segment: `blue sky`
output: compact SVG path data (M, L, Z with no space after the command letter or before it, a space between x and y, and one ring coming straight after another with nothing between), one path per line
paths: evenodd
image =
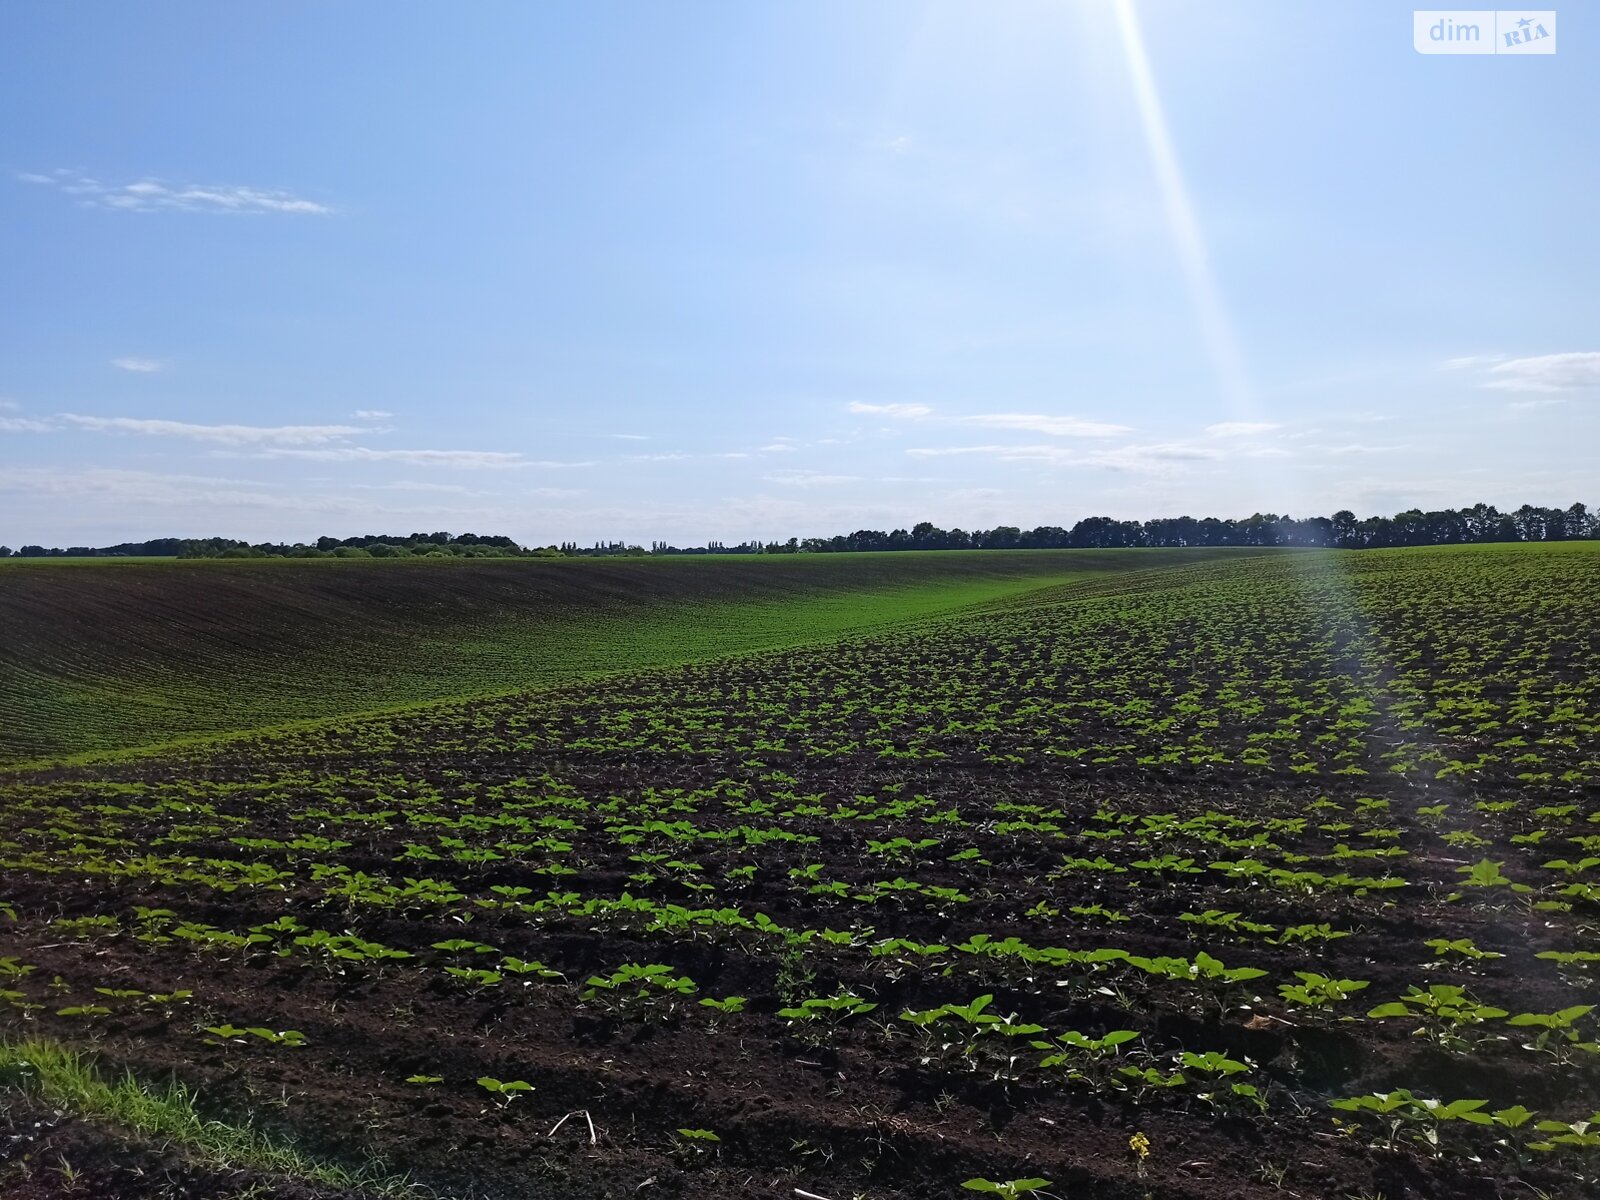
M1593 9L1561 8L1555 56L1418 56L1411 44L1411 7L1385 2L802 3L140 4L82 1L0 7L0 187L6 308L0 327L0 542L97 543L172 534L281 539L436 528L508 533L522 541L776 538L901 525L1069 524L1083 515L1158 516L1600 501L1600 85Z

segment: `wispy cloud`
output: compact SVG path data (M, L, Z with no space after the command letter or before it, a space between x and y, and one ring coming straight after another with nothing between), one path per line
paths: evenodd
M1150 444L1133 444L1085 451L1053 444L1009 445L992 444L949 447L920 447L907 450L909 456L923 458L961 456L989 457L1001 462L1034 462L1055 467L1079 467L1151 473L1169 472L1187 464L1243 457L1284 457L1289 453L1281 448L1253 444L1235 445L1204 444L1192 442L1170 442Z
M648 440L648 436L629 433L611 433L603 436L616 440L635 441L641 441Z
M175 437L232 445L314 445L337 441L364 431L358 427L334 425L275 426L269 427L229 424L208 425L159 419L89 416L63 412L58 418L74 427L96 432Z
M1146 445L1132 445L1111 449L1095 451L1084 457L1084 464L1111 470L1150 473L1162 473L1184 464L1220 459L1225 455L1212 448L1180 443L1165 443Z
M1442 370L1465 370L1489 366L1504 361L1504 354L1489 354L1487 355L1469 355L1449 359L1440 364Z
M1485 387L1510 391L1554 393L1600 387L1600 352L1572 352L1508 360L1491 367L1488 373L1493 377L1484 383Z
M670 462L720 460L736 460L752 458L752 452L742 451L695 453L680 451L660 451L649 453L637 453L622 455L618 461L631 462ZM776 447L768 446L754 453L764 453L772 450Z
M580 468L596 465L589 461L528 460L519 452L423 449L379 449L355 446L338 446L319 449L268 449L263 456L329 462L393 462L413 465L467 469Z
M40 433L52 431L56 426L47 421L38 419L22 417L0 416L0 432L13 432Z
M1055 451L1056 447L1042 446L1025 446L992 444L943 447L915 447L907 449L906 453L913 457L982 456L1006 458L1036 457Z
M1207 426L1204 432L1208 437L1227 438L1251 436L1273 431L1281 428L1277 424L1262 422L1223 422Z
M358 409L351 414L354 418L362 420L382 420L392 418L395 414L389 411L373 409Z
M347 485L354 491L396 491L447 494L469 496L485 496L491 493L473 490L461 484L446 484L426 481L404 480L376 483L352 482Z
M933 411L929 406L913 403L872 404L859 402L850 402L847 406L848 412L864 415L876 415L899 419L908 419L912 420L925 418L931 415Z
M1109 438L1131 432L1131 427L1113 423L1093 421L1071 416L1054 416L1038 414L993 413L963 416L957 419L965 424L1042 433L1050 436L1084 438Z
M152 373L160 371L164 365L162 361L156 359L137 357L121 357L110 360L112 365L124 371L136 373Z
M839 485L859 481L859 476L828 474L805 470L786 470L770 473L762 477L765 481L785 486L808 488Z
M482 510L474 505L452 508L438 506L406 507L376 504L359 497L224 478L104 468L0 468L0 491L19 495L19 503L50 504L63 497L80 498L107 521L115 519L110 515L149 510L172 510L172 518L194 526L197 514L204 514L202 525L211 523L220 510L303 514L318 521L333 516L368 518L483 516Z
M1406 449L1406 446L1396 445L1347 444L1336 446L1330 446L1325 449L1328 456L1341 457L1362 456L1385 453L1395 452Z
M862 415L871 415L918 422L933 421L950 424L1034 432L1056 437L1099 438L1113 437L1132 432L1129 426L1077 417L1046 414L1001 412L948 416L937 416L930 406L912 403L873 404L850 401L846 411Z
M75 198L81 206L121 211L174 211L249 214L327 215L333 208L280 189L267 189L237 185L172 184L150 176L128 183L114 184L68 169L60 169L47 173L23 173L17 177L27 183L53 187Z

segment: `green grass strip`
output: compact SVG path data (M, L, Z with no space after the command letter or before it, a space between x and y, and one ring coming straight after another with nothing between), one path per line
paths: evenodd
M248 1168L332 1188L413 1200L431 1194L373 1160L358 1170L310 1158L292 1146L249 1127L204 1118L196 1109L194 1093L177 1081L157 1088L141 1083L130 1072L109 1080L97 1070L89 1054L44 1039L0 1040L0 1094L10 1091L32 1096L62 1111L176 1144L193 1161L228 1168Z

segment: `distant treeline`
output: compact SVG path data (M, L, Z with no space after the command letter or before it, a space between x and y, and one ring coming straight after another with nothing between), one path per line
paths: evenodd
M403 535L366 535L344 538L322 537L311 543L251 543L227 538L182 539L163 538L96 548L84 547L50 548L29 544L14 553L21 557L105 557L150 556L189 558L373 558L404 557L465 558L560 557L561 551L553 547L527 550L507 536L439 533ZM0 558L12 555L11 549L0 545Z
M1241 519L1177 517L1136 521L1091 516L1070 527L1042 526L1027 530L1011 526L968 532L958 528L946 530L927 522L894 531L862 530L829 538L793 538L781 543L748 542L731 547L717 542L688 549L653 542L651 554L815 553L910 550L1177 547L1200 546L1299 546L1356 549L1407 546L1590 539L1600 537L1600 518L1578 502L1565 509L1525 505L1508 514L1481 502L1469 508L1426 512L1414 509L1388 517L1359 518L1346 509L1327 517L1296 518L1260 513Z
M1138 521L1088 517L1069 527L1041 526L1028 530L1006 525L984 530L942 529L929 522L891 531L863 530L827 538L791 538L784 542L751 541L729 546L717 541L690 548L654 541L649 550L623 542L599 542L584 548L573 542L534 548L523 547L507 536L443 533L317 539L314 543L250 543L222 538L192 539L164 538L100 548L23 546L16 554L23 557L175 556L185 558L601 557L697 554L776 554L914 550L1177 547L1200 546L1296 546L1352 549L1503 542L1541 542L1600 538L1600 518L1580 502L1563 509L1524 505L1510 513L1482 503L1467 508L1430 511L1411 509L1391 517L1358 518L1347 509L1326 517L1297 518L1260 513L1241 519L1176 517ZM0 559L14 552L0 545Z

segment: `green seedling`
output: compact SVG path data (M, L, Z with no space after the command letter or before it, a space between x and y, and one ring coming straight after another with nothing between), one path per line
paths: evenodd
M784 1019L807 1040L820 1040L825 1037L825 1031L838 1026L853 1017L864 1015L878 1008L876 1003L868 1002L851 993L842 992L834 996L806 998L797 1005L778 1009L776 1015Z
M627 963L608 976L596 975L589 978L579 998L607 1015L645 1019L656 1018L665 1020L673 1014L678 999L693 994L697 989L693 980L676 974L669 965Z
M1479 1003L1458 985L1431 985L1425 990L1412 986L1399 1000L1374 1007L1366 1014L1373 1019L1411 1018L1422 1022L1412 1035L1424 1037L1446 1048L1460 1050L1468 1048L1470 1043L1464 1035L1465 1031L1488 1020L1508 1016L1507 1010Z
M1369 986L1370 981L1335 979L1310 972L1298 971L1294 974L1301 980L1301 984L1281 984L1278 991L1288 1007L1306 1009L1321 1014L1331 1013L1336 1005Z
M475 991L494 986L502 982L505 976L499 972L488 969L448 967L443 968L447 975Z
M1437 1157L1445 1153L1442 1129L1453 1122L1482 1126L1520 1127L1534 1115L1520 1105L1487 1113L1487 1101L1464 1099L1450 1102L1416 1097L1409 1089L1397 1089L1388 1093L1376 1093L1331 1101L1331 1107L1377 1123L1386 1131L1385 1148L1393 1150L1402 1133ZM1336 1123L1348 1129L1355 1128L1336 1118Z
M1457 955L1467 959L1476 961L1500 959L1504 957L1502 953L1480 950L1470 938L1453 939L1433 938L1425 941L1424 945L1434 951L1437 957Z
M1552 1136L1528 1144L1530 1149L1544 1153L1556 1152L1567 1149L1591 1149L1600 1148L1600 1110L1587 1119L1569 1123L1552 1120L1539 1121L1535 1127L1538 1131Z
M1180 1065L1184 1071L1202 1077L1210 1090L1197 1093L1200 1099L1220 1109L1244 1106L1264 1113L1267 1107L1265 1098L1255 1085L1231 1077L1245 1074L1251 1069L1248 1062L1235 1060L1219 1052L1200 1053L1185 1051L1180 1058Z
M1069 1030L1056 1035L1054 1041L1033 1041L1032 1048L1046 1053L1039 1063L1040 1070L1062 1073L1068 1082L1081 1082L1096 1086L1104 1081L1107 1072L1123 1052L1123 1048L1140 1037L1139 1031L1130 1030L1114 1030L1096 1039L1078 1031Z
M1051 1185L1051 1181L1041 1178L1028 1178L999 1182L980 1177L964 1181L962 1187L967 1190L994 1195L999 1200L1019 1200L1023 1197L1043 1190Z
M501 1108L505 1108L522 1095L533 1091L533 1084L520 1080L503 1081L492 1077L484 1076L476 1080L477 1085L489 1093Z
M1593 1005L1576 1005L1551 1013L1523 1013L1508 1017L1507 1025L1539 1030L1533 1041L1524 1044L1524 1048L1550 1054L1559 1062L1572 1061L1576 1053L1600 1054L1600 1044L1582 1039L1576 1027L1577 1020L1594 1010Z
M228 1022L219 1026L205 1027L204 1032L214 1035L214 1039L206 1039L214 1044L243 1044L248 1036L276 1045L291 1047L302 1047L308 1043L305 1034L296 1030L276 1031L266 1027L238 1027Z
M676 1138L673 1148L679 1155L691 1159L715 1155L722 1138L712 1130L700 1128L680 1128L675 1130Z
M468 953L479 954L496 952L496 947L467 939L455 938L433 943L431 948L448 953Z

